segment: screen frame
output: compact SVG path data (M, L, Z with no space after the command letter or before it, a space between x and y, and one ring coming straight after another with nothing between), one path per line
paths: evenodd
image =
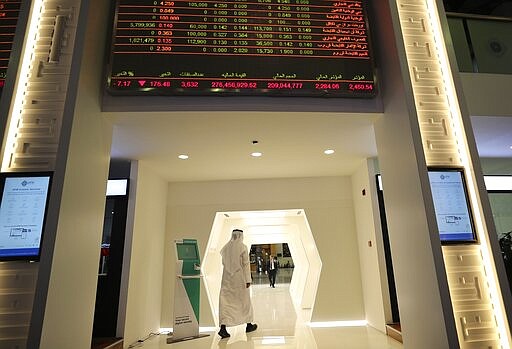
M441 234L439 230L439 225L437 221L437 214L435 211L435 204L434 207L435 217L436 219L437 231L440 241L442 245L477 244L478 240L476 231L476 227L474 223L473 210L469 197L466 178L466 174L464 168L460 167L438 166L427 166L428 171L427 176L432 172L439 172L458 173L460 176L462 184L465 201L468 212L468 216L470 223L472 238L470 239L456 239L458 240L449 239L451 240L443 239ZM430 182L430 177L428 177L432 198L432 202L434 205L434 198L432 192L432 185Z
M29 177L49 177L48 187L47 191L42 223L38 250L36 255L32 254L25 254L9 256L0 256L0 262L7 261L30 261L32 262L40 260L47 219L48 213L48 208L51 194L54 172L50 171L40 171L36 172L0 172L0 205L3 198L6 180L10 178Z

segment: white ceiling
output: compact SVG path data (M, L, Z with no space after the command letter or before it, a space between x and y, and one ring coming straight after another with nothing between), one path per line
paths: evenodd
M114 113L114 133L111 157L116 158L141 160L169 181L225 180L232 179L302 177L331 176L351 174L365 158L377 156L377 152L372 123L380 114L360 114L276 112L156 112L151 113ZM263 153L263 157L257 158L249 156L252 151L259 151ZM322 152L327 148L335 149L335 154L327 156ZM179 154L187 154L190 158L186 160L177 159ZM259 143L253 144L256 139Z
M512 117L499 117L480 116L476 117L472 117L471 120L480 157L491 158L512 158Z
M374 114L271 112L154 112L150 113L112 113L114 122L114 133L111 157L116 158L141 160L169 181L226 180L260 178L315 177L320 176L350 175L365 158L377 156L377 149L372 125L374 120L382 115ZM479 152L481 157L512 157L512 117L472 117L472 123ZM253 151L263 152L263 157L254 158L249 155ZM327 156L322 152L329 148L336 150L333 155ZM179 154L187 154L190 158L186 160L177 159ZM253 140L260 142L254 146Z

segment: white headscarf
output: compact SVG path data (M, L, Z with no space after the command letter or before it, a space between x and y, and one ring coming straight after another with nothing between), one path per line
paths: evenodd
M245 251L246 247L243 243L243 231L239 229L234 229L231 236L231 240L227 243L224 246L221 250L220 253L222 257L222 262L225 270L231 275L238 271L238 270L242 269L241 260L241 254Z

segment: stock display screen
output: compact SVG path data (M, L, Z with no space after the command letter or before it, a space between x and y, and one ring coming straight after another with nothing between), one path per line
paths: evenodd
M0 92L4 85L13 42L21 4L21 0L0 0Z
M114 95L239 95L294 96L372 97L376 94L372 58L364 0L335 1L331 0L205 0L201 1L117 0L107 91Z

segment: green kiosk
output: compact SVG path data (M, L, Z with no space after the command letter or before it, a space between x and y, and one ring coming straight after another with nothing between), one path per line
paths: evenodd
M200 296L200 260L198 247L196 239L183 239L181 240L175 240L176 254L177 259L176 264L175 292L174 307L173 333L167 340L167 344L189 340L208 336L208 334L199 334L199 318Z

